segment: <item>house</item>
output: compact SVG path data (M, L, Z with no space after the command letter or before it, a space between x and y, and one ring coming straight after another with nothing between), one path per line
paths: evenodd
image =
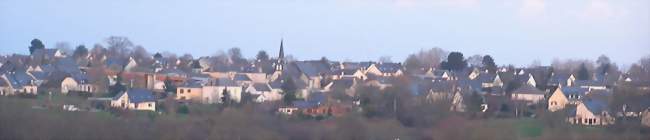
M426 99L427 99L433 102L451 100L455 95L458 90L452 81L437 81L426 84L431 86L428 91L428 93Z
M373 64L367 69L366 73L368 74L372 74L374 75L388 77L399 76L403 74L402 67L401 63L375 63L377 64Z
M590 91L587 89L576 87L562 87L560 86L555 90L549 98L548 101L548 109L552 112L560 110L566 108L566 105L570 104L572 105L576 105L580 103L582 99L586 97L586 94Z
M393 81L388 77L375 77L377 78L373 78L365 82L365 85L370 86L376 87L380 89L381 90L385 89L389 87L391 87L394 85L390 82Z
M282 95L279 92L273 91L269 85L265 83L256 83L249 86L246 88L246 92L247 92L253 96L254 96L253 101L260 103L262 102L273 101L278 101L282 99Z
M119 94L112 99L111 102L111 107L132 110L156 111L156 100L154 96L152 91L145 89L131 89Z
M537 83L533 75L531 74L533 73L528 73L526 74L516 75L515 78L515 80L519 82L519 83L523 83L527 85L529 85L535 87L537 86ZM523 73L523 70L522 71Z
M360 70L364 72L368 70L371 65L376 64L373 62L344 62L339 65L340 69L349 69Z
M206 104L223 103L222 97L224 96L224 90L229 96L231 101L237 102L237 103L241 102L242 93L243 89L242 86L236 84L235 81L229 80L231 79L225 79L221 78L215 80L208 84L202 87L202 103Z
M512 92L512 94L511 99L517 101L522 101L527 102L531 104L536 104L545 99L545 92L542 91L536 88L531 85L522 85L522 86Z
M576 106L575 110L571 111L571 115L569 116L568 121L573 124L584 125L609 125L614 124L614 118L610 114L608 110L608 106L606 101L599 100L595 99L590 99L582 102Z
M607 87L604 81L588 80L576 80L574 86L577 86L582 88L586 88L590 90L603 90L607 89Z
M347 95L349 96L353 96L357 93L354 92L356 91L355 86L357 85L357 81L356 78L347 77L345 78L339 79L334 81L325 88L331 91L333 90L336 91L341 91Z
M187 101L200 102L202 101L203 93L203 85L197 81L190 81L182 85L177 87L176 96L176 100L183 101Z
M61 83L61 93L66 94L70 92L74 92L91 93L95 92L96 88L96 86L92 85L88 77L85 73L74 74L65 78Z
M427 71L422 71L415 75L418 77L422 79L432 80L436 81L440 81L451 80L451 76L448 70L439 70L435 68L429 68L425 70Z
M355 78L361 80L366 80L367 78L367 77L363 72L362 70L358 69L342 69L333 71L331 75L334 80L345 78Z
M18 93L29 94L36 95L38 92L38 87L35 83L35 81L34 77L23 71L14 71L16 70L12 71L6 72L0 75L0 80L2 80L2 82L0 82L0 95L14 95Z
M641 122L642 126L649 127L650 127L650 109L646 109L643 113L642 115Z
M61 58L65 57L65 54L61 51L58 49L36 49L38 50L34 50L34 51L30 56L31 59L42 63L46 63L50 62L56 58Z
M278 112L285 115L292 115L296 113L299 113L299 109L296 107L280 107L279 109L278 107Z
M108 58L105 62L105 67L110 69L114 71L130 71L134 69L138 65L136 61L131 57L127 58L129 59L119 58Z
M576 79L574 75L572 74L557 72L552 72L551 75L550 79L548 79L547 86L549 87L556 88L561 86L565 87L572 86L575 84Z
M310 89L319 89L325 86L321 84L321 80L323 79L326 74L330 74L331 72L330 68L328 63L320 61L299 61L292 63L292 64L288 74L295 77L296 76L300 77L300 79L306 83L307 83L307 88Z

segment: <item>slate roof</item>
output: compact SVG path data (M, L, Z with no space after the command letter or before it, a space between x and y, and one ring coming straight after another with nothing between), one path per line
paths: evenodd
M322 74L327 74L331 73L329 66L327 63L323 63L322 61L298 61L294 63L298 70L307 76L310 77L320 76Z
M491 83L495 80L496 76L496 74L484 73L480 73L478 77L474 80L476 80L481 83Z
M80 73L75 73L77 74L72 74L72 76L71 76L76 82L81 84L82 83L88 83L90 79L89 78L87 75L88 74Z
M253 81L245 74L236 74L233 79L233 80L238 81Z
M376 64L376 66L379 70L380 71L383 73L394 73L398 71L402 68L402 65L399 63L378 63L380 64Z
M214 84L217 86L240 86L234 81L229 79L223 78L220 78L216 79Z
M156 100L154 96L152 91L146 89L134 88L133 89L129 89L128 91L121 93L113 98L113 100L117 100L118 99L125 94L128 94L129 101L132 103L149 102L155 101Z
M318 92L314 92L316 93L311 93L307 99L308 100L302 101L294 101L293 104L296 108L303 109L311 108L319 106L321 104L326 102L327 100L326 95L325 97L324 93Z
M344 68L345 69L366 69L371 66L371 65L375 63L373 62L344 62L342 63Z
M506 84L508 83L508 82L513 80L515 76L514 74L515 73L511 71L508 71L504 72L498 72L499 77L505 85Z
M9 82L8 84L10 84L13 88L18 89L22 88L23 86L32 85L33 80L35 80L24 71L15 71L12 73L13 72L8 72L4 73L6 77Z
M608 109L608 105L606 101L591 99L593 100L589 100L583 101L583 103L588 110L595 114L598 114L604 111L607 111Z
M79 73L81 72L78 65L77 64L74 60L74 59L70 57L66 57L66 58L59 59L55 64L55 69L68 74L74 74Z
M167 69L163 69L157 73L164 74L170 76L185 76L188 74L183 71L179 69L165 68Z
M583 97L587 94L588 91L589 93L589 90L584 88L576 87L562 87L561 89L563 94L567 97L570 95L577 95Z
M355 69L339 69L341 70L336 70L332 71L332 74L335 75L353 75L359 70Z
M252 85L255 90L258 91L270 92L271 90L270 86L268 84L262 83L256 83Z
M345 89L349 89L353 87L354 86L354 82L355 82L353 78L341 78L343 79L335 80L333 83L332 87L337 88Z
M588 80L576 80L575 83L576 86L606 86L604 82L600 81Z
M514 91L513 90L513 94L530 94L545 95L545 92L542 91L530 85L522 85L522 86Z
M559 73L554 73L550 78L547 83L547 84L552 85L566 85L567 83L567 81L571 75L572 74L565 73L561 73L557 72Z

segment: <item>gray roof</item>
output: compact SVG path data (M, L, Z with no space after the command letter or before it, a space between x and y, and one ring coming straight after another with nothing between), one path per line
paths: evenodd
M474 80L476 80L481 83L491 83L495 80L496 76L496 74L486 73L480 73L478 77Z
M562 87L561 90L564 95L568 97L570 95L575 95L582 96L586 95L589 90L584 88L576 87Z
M220 78L216 79L214 84L217 86L231 86L229 87L235 86L239 86L235 81L225 78Z
M600 81L588 80L576 80L575 83L577 86L606 86L604 82Z
M35 80L24 71L16 71L12 72L6 72L5 75L8 81L9 81L8 85L9 84L14 88L20 89L21 88L24 86L31 85L33 85L33 80Z
M565 73L561 73L557 72L552 75L548 81L547 84L552 85L566 85L567 83L567 81L571 75L572 74Z
M59 59L55 64L55 69L68 74L74 74L79 73L81 72L78 65L77 64L74 60L74 59L70 57L65 57L67 58Z
M298 61L294 63L298 69L298 70L304 74L309 77L319 76L322 74L327 74L331 73L329 66L327 63L323 63L322 61Z
M399 63L378 63L380 64L376 64L377 68L383 73L394 73L398 71L402 68L402 65Z
M314 92L316 93L311 93L308 98L304 101L294 101L293 104L296 107L300 109L303 109L316 107L323 103L324 103L327 101L327 97L323 94L325 93L318 92Z
M43 56L54 57L56 53L59 50L57 49L49 48L49 49L47 48L45 49L38 49L34 51L32 55L35 56Z
M520 87L514 91L513 90L513 94L532 94L545 95L545 92L542 91L530 85L523 85Z
M248 75L244 74L236 74L233 79L233 80L238 81L252 81L249 77Z
M115 100L122 96L126 93L127 94L128 94L129 101L133 103L148 102L154 101L156 100L154 96L152 91L145 89L133 88L135 89L129 89L129 90L118 95L113 98Z
M366 69L371 66L371 65L375 63L373 62L343 62L344 69Z
M348 89L352 88L354 86L354 82L355 82L353 78L344 78L342 79L336 80L334 81L332 86L335 88Z
M256 83L252 85L253 87L253 89L254 87L256 91L264 91L266 92L271 91L270 86L268 84L262 83Z
M599 100L594 99L590 100L582 101L588 110L595 114L598 114L604 111L607 111L608 109L608 105L606 101Z

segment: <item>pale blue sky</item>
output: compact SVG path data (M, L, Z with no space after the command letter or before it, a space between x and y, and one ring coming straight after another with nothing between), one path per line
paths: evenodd
M129 37L135 43L143 46L152 52L161 51L192 54L196 56L211 55L218 51L233 47L241 47L247 57L253 57L257 51L263 49L276 56L280 38L285 37L285 52L301 59L317 59L324 55L333 60L377 60L379 56L391 55L394 61L402 61L408 54L433 47L438 47L452 51L461 51L468 56L472 54L490 54L494 56L498 64L511 63L523 66L537 59L548 65L553 58L570 59L594 59L601 54L606 54L615 62L629 64L650 53L650 1L646 0L452 0L182 0L0 0L0 54L20 53L27 54L29 41L34 38L42 39L48 47L53 47L56 42L66 42L90 46L112 35Z

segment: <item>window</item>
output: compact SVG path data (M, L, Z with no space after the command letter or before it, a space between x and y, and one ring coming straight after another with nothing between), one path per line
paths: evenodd
M149 102L148 107L152 107L152 104L150 103Z
M187 92L190 93L191 93L191 89L188 89Z
M181 88L179 93L182 93L180 94L184 93L184 90L182 89Z

